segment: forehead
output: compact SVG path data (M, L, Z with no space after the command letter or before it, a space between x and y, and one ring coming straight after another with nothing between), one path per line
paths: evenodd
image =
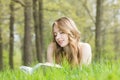
M53 29L54 32L56 32L60 31L60 28L58 26L54 26Z

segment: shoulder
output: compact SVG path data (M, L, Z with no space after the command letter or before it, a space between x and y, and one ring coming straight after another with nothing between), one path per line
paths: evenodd
M52 42L47 46L53 47L55 44L56 43Z
M48 46L48 49L52 49L55 48L55 42L51 42Z
M91 63L92 55L91 47L89 43L80 43L82 55L82 63L87 65Z
M55 49L55 44L56 43L52 42L48 45L47 51L47 55L50 56L52 55Z
M80 43L80 47L81 51L85 54L86 53L91 53L91 47L89 43Z
M80 43L81 48L91 48L90 44L89 43L85 43L81 42Z

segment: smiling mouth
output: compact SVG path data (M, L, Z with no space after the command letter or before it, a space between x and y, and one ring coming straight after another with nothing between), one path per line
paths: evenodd
M58 41L58 43L60 46L63 42L64 41Z

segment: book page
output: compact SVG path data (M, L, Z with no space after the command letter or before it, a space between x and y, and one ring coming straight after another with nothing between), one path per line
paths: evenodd
M47 63L39 63L32 67L24 66L20 66L20 69L24 72L30 74L31 74L37 69L42 66L49 67L57 68L61 68L63 67L58 64L51 63L45 62Z

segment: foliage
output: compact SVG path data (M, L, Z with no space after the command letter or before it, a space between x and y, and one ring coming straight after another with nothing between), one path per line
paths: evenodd
M47 50L47 47L51 40L52 40L51 29L53 23L56 19L60 17L65 16L72 18L75 22L81 33L81 39L82 41L90 43L91 47L92 47L93 57L94 59L94 54L98 54L96 53L95 52L95 23L93 23L89 15L90 14L93 18L95 21L96 11L96 0L73 0L75 1L69 0L43 0L43 15L44 21L43 19L44 35L44 42L45 50ZM103 0L103 8L102 25L104 25L100 27L102 27L102 38L101 36L102 44L101 48L102 50L102 59L106 59L110 60L115 58L115 57L117 53L119 57L120 55L119 56L120 44L120 38L118 38L118 45L117 47L119 48L117 52L115 48L116 43L113 42L116 40L115 36L120 37L118 36L120 31L120 27L119 29L120 22L119 24L120 18L120 13L119 9L120 5L120 0ZM24 25L23 9L25 8L18 3L15 3L15 13L14 36L15 38L14 43L15 49L14 58L14 62L16 67L20 65L22 63L21 60L22 51L23 45ZM0 26L2 29L3 46L4 50L3 52L4 60L4 65L8 66L9 40L9 20L10 14L9 16L10 10L9 8L10 0L1 0L1 3L2 5L0 9L1 13L0 11ZM33 38L32 42L33 46L33 56L35 53L35 40L34 27L32 28ZM88 13L86 9L86 7L85 9L84 2L87 7L89 11ZM114 33L115 31L115 29L119 30L117 34ZM93 79L94 80L96 78L91 77L91 79ZM45 58L46 52L46 51L45 51L44 56ZM16 60L17 59L19 60Z

